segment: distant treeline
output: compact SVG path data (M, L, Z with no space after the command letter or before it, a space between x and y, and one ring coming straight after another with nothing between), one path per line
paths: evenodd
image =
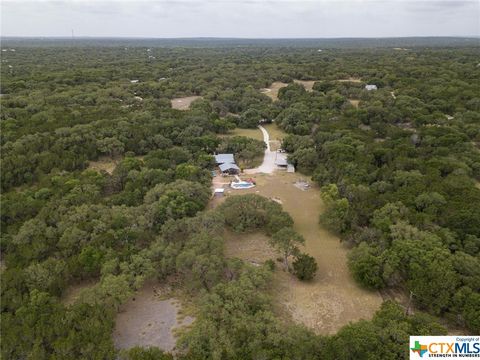
M201 48L216 47L287 47L310 48L373 48L396 47L480 47L480 38L476 37L411 37L389 38L298 38L272 39L226 38L156 38L84 37L77 37L73 38L67 37L1 37L3 46L74 46L87 47L91 46L110 47L126 46L133 47L197 47Z

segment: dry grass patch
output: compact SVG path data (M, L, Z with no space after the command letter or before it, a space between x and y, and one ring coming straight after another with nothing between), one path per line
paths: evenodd
M224 251L226 257L233 258L239 258L253 265L260 265L270 259L275 259L281 255L271 247L268 242L268 237L264 234L258 232L245 234L237 234L227 230L224 237L226 241Z
M360 100L349 99L350 104L356 108L358 108Z
M189 109L192 102L198 99L202 99L202 96L191 96L187 97L175 98L171 100L171 104L173 109L182 110L187 110Z
M263 141L263 135L259 128L251 129L247 129L237 128L227 133L229 134L221 135L220 137L244 136L250 138L261 141Z
M121 158L122 157L117 157L113 158L106 156L102 156L96 161L90 161L89 164L88 169L94 170L98 172L104 171L111 175L119 162L120 162Z
M102 156L96 161L90 161L88 166L87 169L94 170L98 172L104 171L111 175L120 161L125 157L121 156L117 156L113 158L111 157L106 156ZM140 155L133 158L143 161L144 157L144 156Z
M261 89L260 91L271 98L274 101L278 100L278 91L282 88L288 86L288 84L287 83L279 82L274 82L269 86L271 87Z
M305 90L310 92L313 91L313 86L316 81L317 80L294 80L295 83L302 85L305 89Z
M270 123L266 124L261 125L266 129L269 134L270 138L271 141L276 140L280 141L288 135L288 134L281 129L280 129L276 123Z
M318 223L319 216L324 210L318 187L313 186L304 192L293 185L302 177L300 175L282 172L276 172L270 175L256 176L257 184L256 188L228 193L228 197L249 193L256 193L263 196L281 201L283 207L292 217L295 223L294 228L305 237L306 243L302 250L314 257L318 264L318 271L316 276L311 282L303 282L298 280L290 274L286 273L278 266L275 272L272 293L274 297L276 308L279 314L292 319L309 327L319 334L332 334L350 322L371 318L382 302L381 294L362 289L353 279L348 269L347 262L347 256L348 250L338 237L324 229ZM227 251L235 252L237 257L243 256L248 259L260 260L272 257L272 252L264 247L265 239L255 234L245 235L246 242L242 243L240 238L234 240L232 245L227 245ZM264 253L260 256L253 247L252 242Z
M281 144L282 140L289 134L285 133L282 129L280 129L276 123L270 123L268 124L264 124L262 125L267 131L269 133L270 139L269 143L271 151L276 151L281 148Z
M275 141L269 141L269 143L271 151L276 151L280 149L281 147L281 142L279 141L273 140Z
M360 78L350 77L347 79L338 79L334 81L341 82L347 82L360 83L363 81Z

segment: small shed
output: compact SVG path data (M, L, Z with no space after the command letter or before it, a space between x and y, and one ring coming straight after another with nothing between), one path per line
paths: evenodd
M129 81L132 83L137 83L140 81L138 79L134 79Z
M215 156L215 160L217 165L228 163L234 164L235 163L234 156L233 154L218 154L216 155Z
M234 175L238 174L240 173L240 169L236 164L232 163L224 163L219 165L220 170L223 174Z
M367 91L376 90L378 89L376 85L372 84L367 84L365 87L365 88Z

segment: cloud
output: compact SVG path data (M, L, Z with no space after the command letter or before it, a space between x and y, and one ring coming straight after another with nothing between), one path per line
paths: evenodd
M478 16L479 15L480 7L480 1L466 1L458 0L460 1L434 0L425 0L421 1L410 1L406 2L408 10L412 12L449 12L459 10L465 10L465 8L470 8L475 14L475 10Z
M414 1L396 0L190 0L97 0L53 1L49 0L27 1L2 0L2 34L24 36L69 36L72 27L78 36L131 36L154 37L197 37L206 36L229 37L353 37L479 35L479 1L421 0Z

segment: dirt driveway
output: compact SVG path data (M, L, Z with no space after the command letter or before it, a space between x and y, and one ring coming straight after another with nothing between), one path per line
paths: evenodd
M260 129L263 135L263 139L266 144L267 148L265 149L264 158L262 163L259 167L251 169L247 169L243 172L246 174L251 174L264 173L269 174L273 173L276 168L275 162L276 156L276 151L271 151L270 144L270 137L268 132L263 126L259 125L259 129Z

